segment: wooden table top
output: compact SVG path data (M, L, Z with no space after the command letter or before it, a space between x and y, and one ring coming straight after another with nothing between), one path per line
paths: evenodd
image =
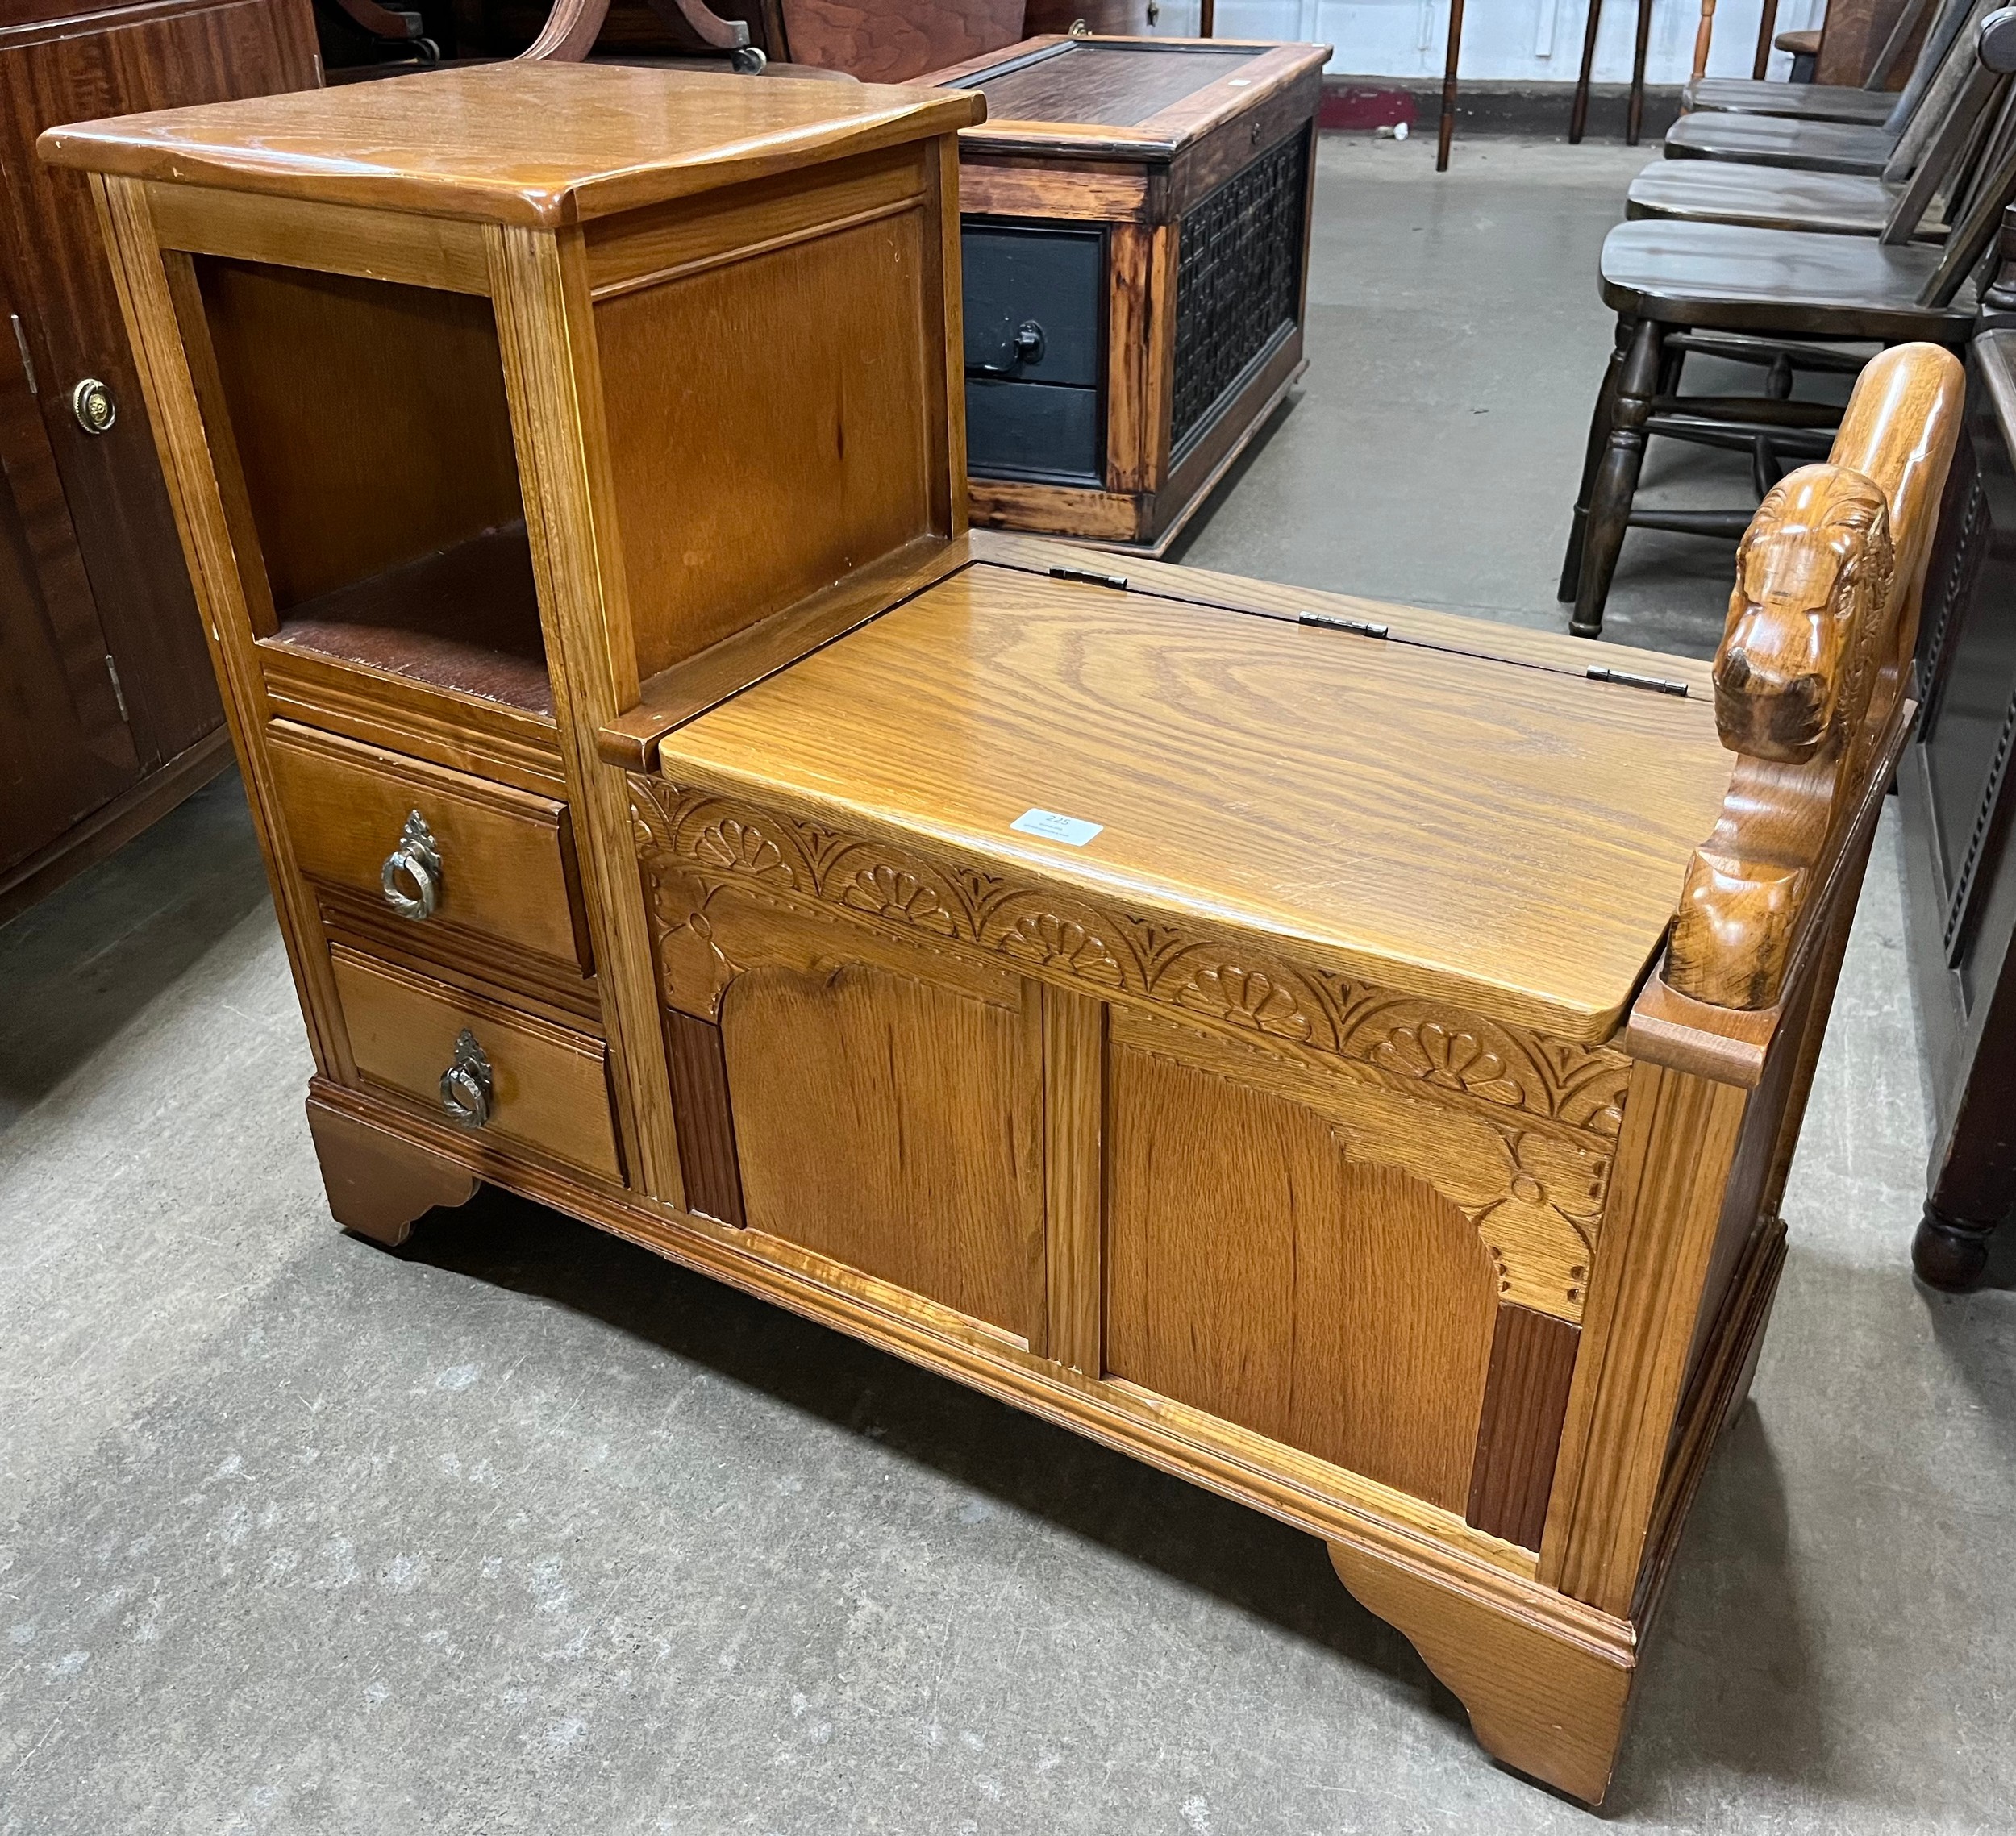
M1134 158L1167 159L1238 115L1252 110L1296 84L1309 85L1313 98L1331 48L1327 45L1248 41L1080 38L1047 34L931 73L918 81L985 97L988 119L961 135L966 149L1018 150L1030 145L1116 152Z
M1692 848L1713 828L1732 764L1717 739L1706 667L1681 660L1396 607L1389 640L981 564L965 570L666 736L660 768L674 782L772 800L859 832L911 837L1143 910L1277 938L1341 972L1587 1043L1613 1035L1664 935ZM1034 809L1101 826L1082 847L1020 833L1010 826ZM1585 678L1591 663L1688 682L1688 698ZM1310 606L1378 607L1305 593ZM1211 598L1214 577L1197 572L1195 592Z
M602 65L513 61L81 123L45 131L37 146L50 162L100 172L460 218L549 227L589 219L756 178L833 156L953 131L983 118L986 104L978 94Z

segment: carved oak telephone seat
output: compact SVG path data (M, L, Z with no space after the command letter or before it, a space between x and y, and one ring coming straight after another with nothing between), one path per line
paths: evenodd
M1928 535L1957 426L1958 366L1929 346L1892 350L1864 371L1830 463L1793 473L1758 513L1715 668L1457 618L966 531L956 134L983 111L973 94L516 63L52 131L43 152L92 179L316 1055L309 1117L335 1217L385 1244L489 1180L1167 1468L1325 1538L1346 1586L1412 1639L1502 1759L1592 1802L1606 1791L1645 1630L1717 1432L1744 1396L1784 1255L1778 1207L1882 790L1911 717L1903 692Z

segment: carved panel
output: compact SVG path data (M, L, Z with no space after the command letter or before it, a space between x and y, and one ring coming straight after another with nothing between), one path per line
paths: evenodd
M1301 967L1231 933L1217 935L1082 898L1066 890L937 861L913 847L870 840L702 791L632 776L636 839L651 891L665 999L702 1013L735 972L710 916L714 892L723 886L806 915L839 918L962 959L992 954L1027 973L1096 994L1159 1006L1211 1030L1299 1058L1307 1054L1394 1089L1429 1088L1438 1102L1499 1118L1516 1117L1524 1130L1602 1151L1616 1136L1630 1061L1622 1052L1555 1040L1314 967Z
M1500 1299L1574 1324L1581 1319L1597 1226L1607 1194L1612 1159L1607 1143L1577 1142L1520 1126L1514 1118L1450 1106L1435 1097L1337 1076L1334 1064L1289 1060L1244 1041L1221 1039L1149 1014L1116 1015L1111 1031L1114 1044L1275 1093L1317 1113L1349 1159L1400 1170L1432 1188L1472 1222L1489 1255Z

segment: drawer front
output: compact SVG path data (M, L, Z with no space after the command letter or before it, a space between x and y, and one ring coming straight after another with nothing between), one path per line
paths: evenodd
M1104 483L1102 396L1098 389L969 377L966 384L968 472L980 477L1028 478L1098 486Z
M978 373L1024 381L1095 387L1102 377L1104 231L1000 227L968 221L962 232L965 364L969 377ZM1040 334L1040 348L1027 339L1018 351L1016 339L1026 325Z
M547 958L588 968L590 961L579 914L566 806L286 723L276 722L268 731L272 772L298 865L310 880L364 894L416 921L477 932ZM406 906L395 906L385 889L386 863L402 847L410 819L418 815L426 838L420 853L408 847L390 884ZM416 860L435 887L432 912L419 916L423 882L411 864Z
M403 1094L438 1112L450 1114L443 1096L443 1076L460 1062L465 1072L457 1099L465 1097L471 1079L487 1087L485 1116L455 1117L476 1135L527 1146L613 1181L621 1178L604 1046L599 1041L499 1007L337 945L331 948L331 962L354 1062L360 1080ZM466 1030L482 1055L480 1066L460 1042Z

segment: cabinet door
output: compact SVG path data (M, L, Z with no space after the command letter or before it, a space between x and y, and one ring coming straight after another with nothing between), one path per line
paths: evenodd
M177 755L215 727L222 715L85 177L44 166L34 152L36 135L54 124L313 86L320 81L309 0L172 0L163 4L91 16L11 26L0 31L0 169L6 173L7 206L0 264L40 381L40 407L108 643L125 685L135 744L143 769ZM116 405L116 423L100 435L86 433L71 410L71 391L86 376L105 381Z
M138 760L107 668L107 645L64 500L64 494L3 299L0 297L0 467L6 488L0 494L0 873L36 851L137 780Z

